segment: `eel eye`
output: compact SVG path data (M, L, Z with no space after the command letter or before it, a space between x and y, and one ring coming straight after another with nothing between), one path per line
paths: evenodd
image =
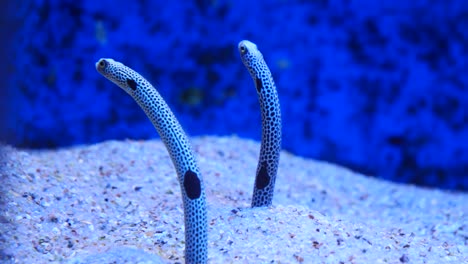
M99 64L98 64L100 68L105 68L107 66L107 62L104 60L99 61Z
M243 54L245 54L247 51L246 47L242 45L241 47L240 45L240 52Z

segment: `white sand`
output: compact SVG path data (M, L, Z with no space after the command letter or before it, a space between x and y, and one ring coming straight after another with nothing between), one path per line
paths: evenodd
M468 194L452 193L391 183L369 178L331 164L299 158L283 151L273 207L253 209L249 208L259 148L259 143L237 138L202 137L192 139L207 190L209 227L209 263L468 263ZM0 263L161 263L183 263L184 231L180 191L173 166L162 143L157 140L146 142L139 141L113 142L54 151L27 151L2 147L0 235Z

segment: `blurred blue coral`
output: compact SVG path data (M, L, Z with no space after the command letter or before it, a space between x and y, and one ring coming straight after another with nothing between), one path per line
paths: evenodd
M4 131L15 146L50 147L123 138L149 138L153 136L151 125L139 110L129 106L132 102L127 96L103 89L103 82L88 64L104 55L125 61L158 86L184 127L189 127L192 135L210 134L229 135L233 133L260 140L260 128L251 124L259 124L258 105L249 80L236 56L236 40L247 38L262 44L262 50L269 55L268 62L276 80L282 105L284 132L283 148L298 154L339 163L366 173L393 180L449 188L468 189L468 101L467 49L468 37L467 1L462 1L406 1L378 2L369 0L351 1L330 0L309 2L299 1L196 1L190 2L138 1L130 4L126 1L37 1L27 1L13 19L22 25L15 35L15 59L8 62L13 72L11 87L17 87L17 118Z

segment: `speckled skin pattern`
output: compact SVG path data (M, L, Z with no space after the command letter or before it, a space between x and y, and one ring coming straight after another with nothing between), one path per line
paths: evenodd
M252 201L252 207L268 206L272 204L276 177L277 173L281 147L281 114L279 100L275 84L271 73L262 55L255 44L246 40L244 40L239 43L238 47L241 58L245 66L253 79L259 98L262 121L262 137L260 155L257 169Z
M185 237L186 241L185 256L186 263L207 263L207 224L206 199L203 181L187 137L179 123L166 103L155 88L144 78L136 72L123 64L110 59L100 59L96 64L96 68L98 72L131 95L144 111L157 130L169 153L173 163L176 169L182 192L185 218Z

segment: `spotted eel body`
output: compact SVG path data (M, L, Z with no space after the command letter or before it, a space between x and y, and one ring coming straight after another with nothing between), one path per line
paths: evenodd
M275 84L271 73L261 53L255 44L246 40L242 40L238 46L239 52L243 63L248 70L254 82L258 94L261 111L262 123L262 137L260 154L257 168L252 201L252 207L268 206L272 204L276 177L278 168L281 146L281 116L279 100Z
M109 59L100 59L96 64L96 68L98 72L127 92L139 105L144 111L153 124L159 134L167 149L177 172L183 198L185 225L185 237L186 241L185 254L185 259L186 263L207 263L207 223L206 200L204 184L195 159L188 139L181 126L164 100L153 86L137 72L119 62Z

